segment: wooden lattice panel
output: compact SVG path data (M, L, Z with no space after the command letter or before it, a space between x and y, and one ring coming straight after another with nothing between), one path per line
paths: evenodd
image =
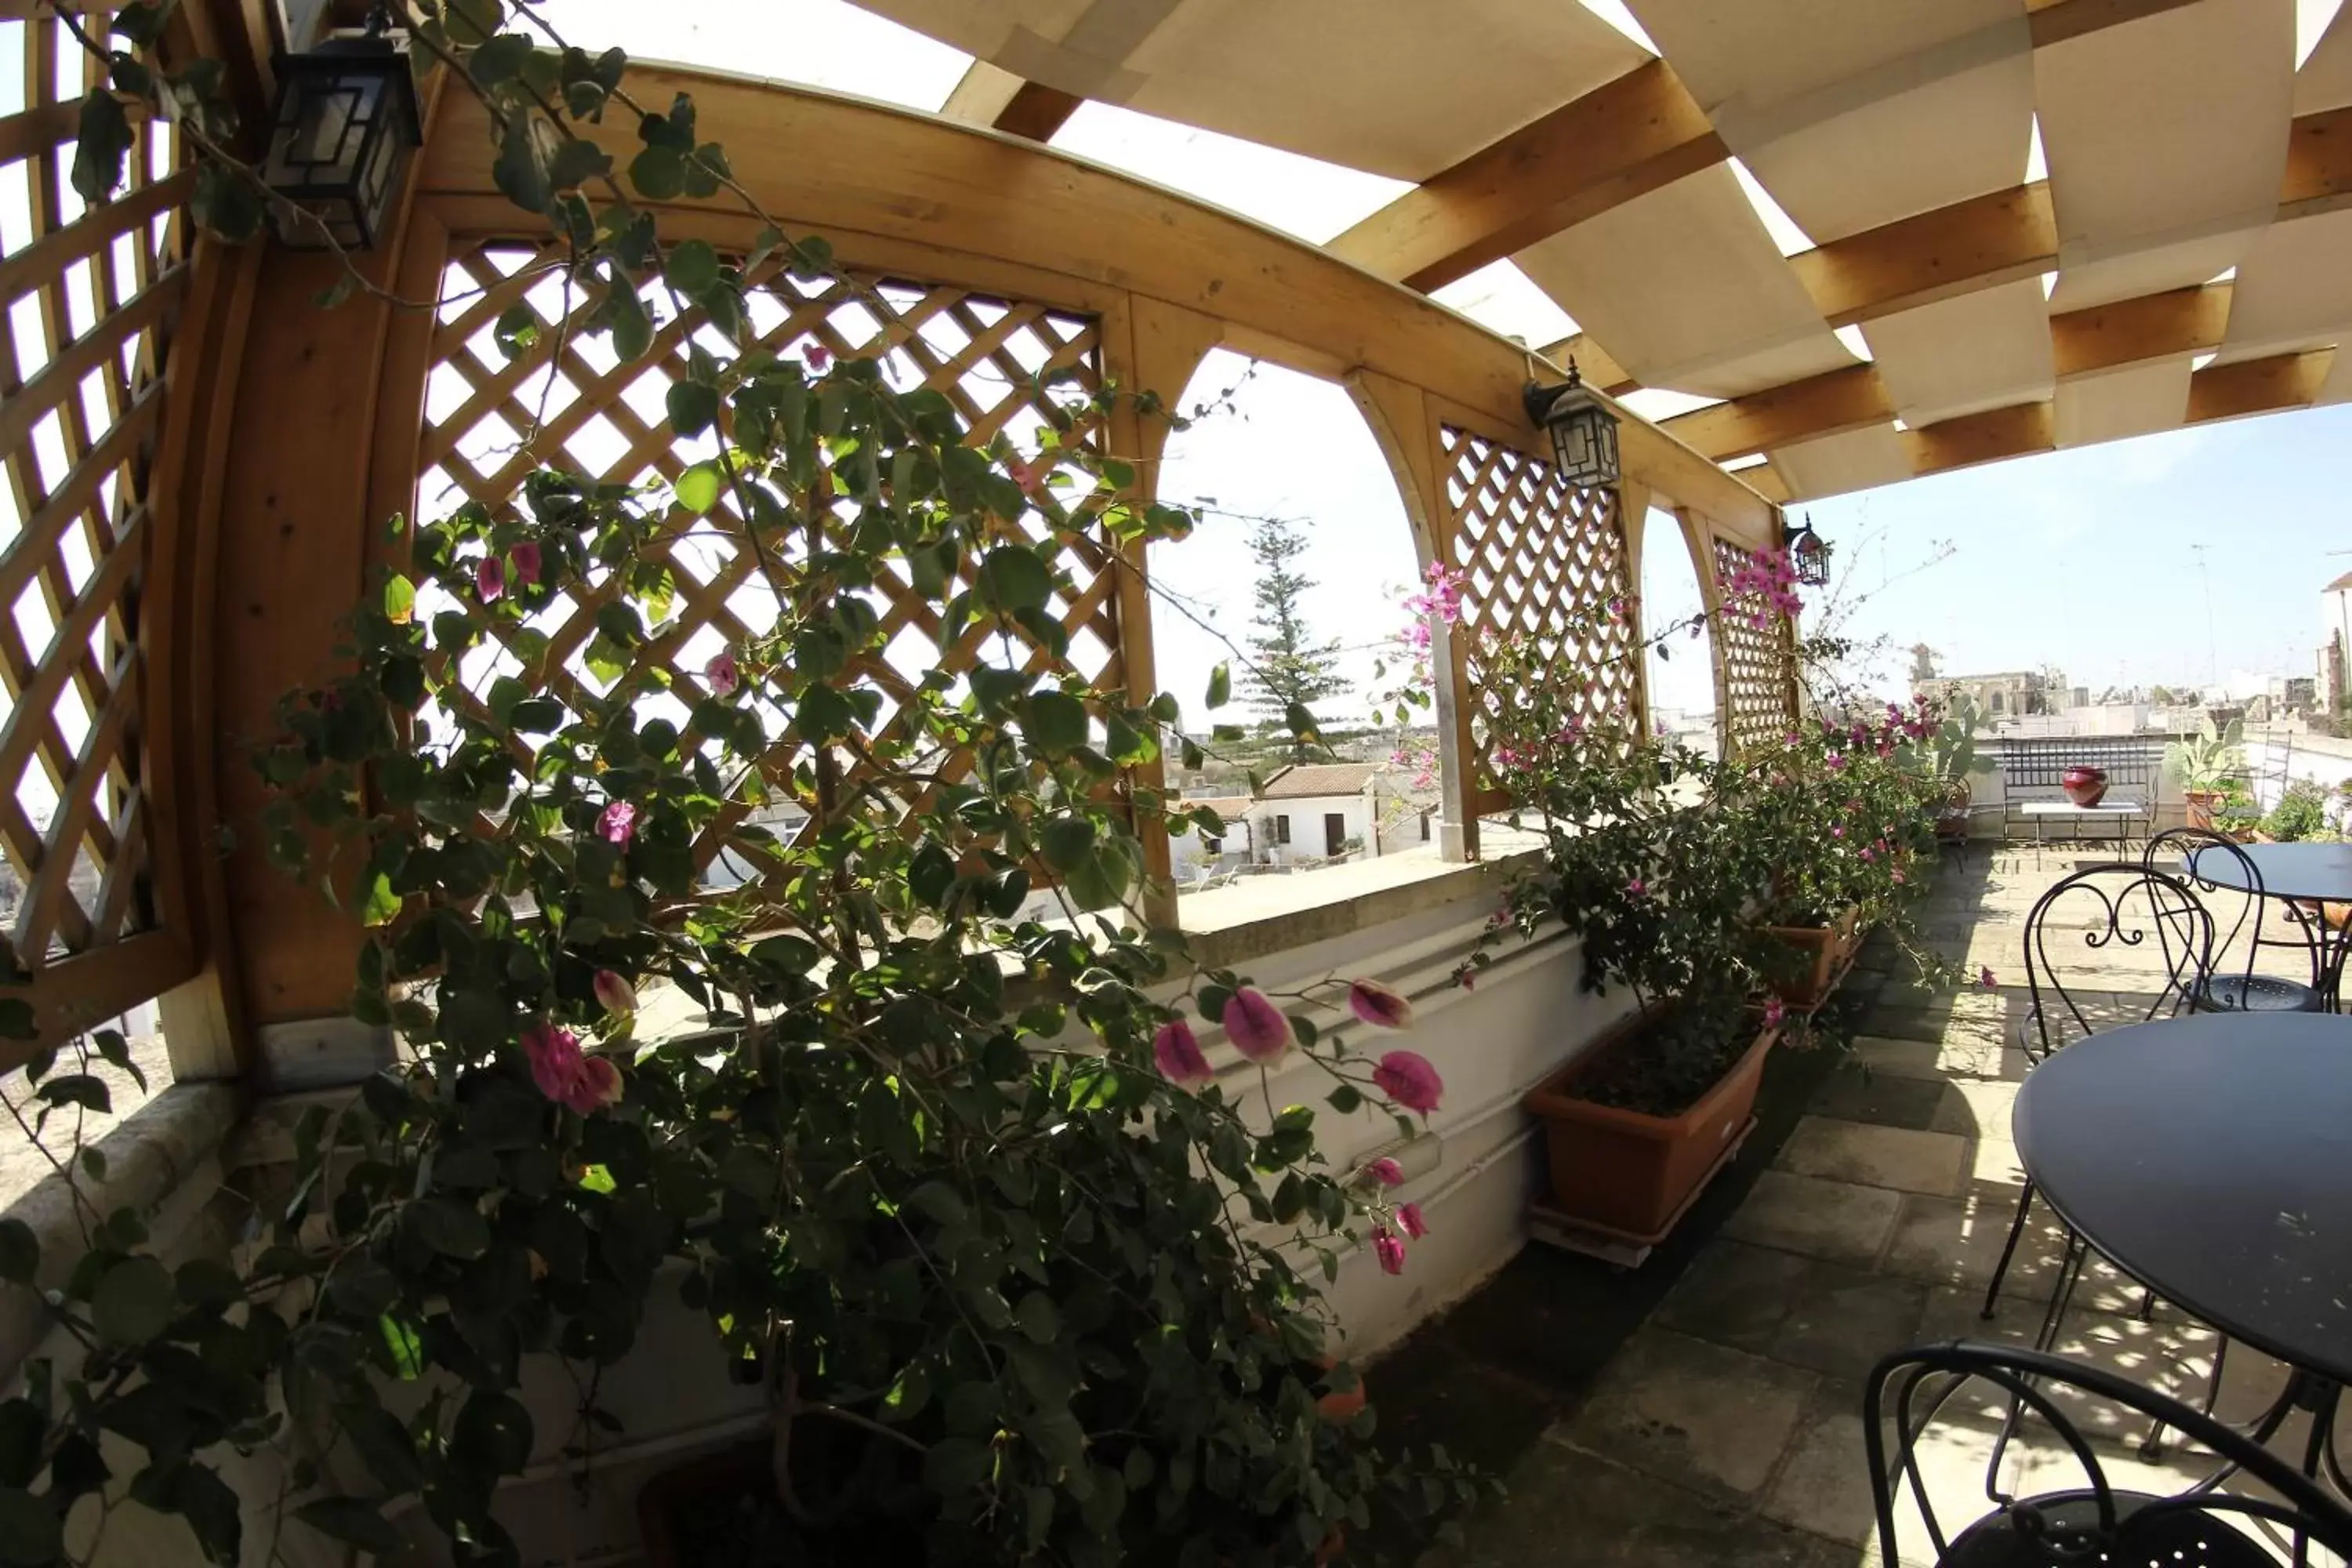
M1786 734L1798 718L1791 623L1752 591L1736 597L1725 596L1714 625L1720 661L1722 689L1718 693L1724 740L1732 752ZM1719 593L1728 586L1736 574L1753 563L1753 554L1718 537L1713 540L1713 569Z
M13 45L22 68L0 71L0 294L7 313L0 359L0 681L6 709L0 721L0 914L21 955L34 963L87 953L89 963L157 923L142 706L146 678L142 596L157 527L149 507L149 466L160 429L167 335L187 280L181 207L189 176L178 168L168 125L141 125L125 192L88 210L69 183L80 99L104 73L54 17L0 21L0 59ZM107 12L79 12L94 37L106 35Z
M1452 564L1463 574L1462 620L1469 648L1472 731L1483 786L1491 785L1492 725L1516 699L1506 683L1490 680L1485 666L1491 650L1517 638L1532 649L1536 664L1558 678L1580 671L1589 679L1577 707L1591 722L1633 720L1639 688L1638 652L1626 548L1614 490L1575 488L1560 479L1547 463L1471 432L1446 425L1442 430L1451 516L1449 532Z
M713 434L680 440L666 422L666 393L687 371L688 344L711 331L698 315L667 320L646 359L621 364L604 340L584 340L562 329L568 311L586 308L551 268L557 254L488 244L457 256L446 271L421 446L420 503L430 517L473 500L500 513L510 507L525 477L541 462L614 483L673 478L717 451ZM769 269L747 301L751 337L781 354L877 358L894 386L935 389L953 402L974 445L1005 433L1024 451L1035 451L1048 405L1058 404L1077 424L1064 447L1099 441L1088 404L1102 384L1098 322L1053 308L886 278L802 282ZM640 700L640 719L667 718L684 732L710 658L772 629L780 614L729 495L707 517L674 516L664 547L677 588L674 607L638 657L666 666L673 692ZM1123 687L1114 552L1098 535L1058 529L1034 510L1009 527L1050 558L1059 581L1049 608L1069 637L1068 664L1101 690ZM931 605L885 566L872 596L887 649L863 669L891 696L884 725L929 669L962 677L983 660L1003 662L992 622L971 627L942 650ZM470 700L478 701L499 676L515 676L570 700L595 679L583 658L611 586L602 581L576 599L564 595L520 624L547 636L547 654L529 667L509 646L485 645L460 669ZM797 793L793 765L807 750L772 720L761 820L788 837L811 802ZM739 875L749 870L722 840L752 808L743 801L697 846L698 864ZM493 324L516 303L529 305L540 321L536 342L510 360L493 339ZM1051 653L1023 633L1021 656L1034 670L1049 667ZM494 632L510 640L518 622L494 618ZM466 606L420 600L420 613ZM668 302L647 296L658 320ZM952 773L964 759L934 760Z

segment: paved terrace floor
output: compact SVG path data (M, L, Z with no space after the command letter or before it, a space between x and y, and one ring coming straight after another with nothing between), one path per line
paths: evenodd
M1991 1323L1978 1314L2023 1180L2009 1126L2025 1061L2013 1042L2024 996L2019 951L2026 910L2077 858L2026 846L1945 866L1932 897L1927 932L1948 954L1995 969L2000 990L1934 994L1906 984L1877 945L1864 953L1839 1002L1851 1048L1775 1054L1755 1135L1668 1244L1633 1272L1532 1245L1486 1287L1372 1367L1369 1383L1389 1442L1441 1442L1504 1480L1508 1496L1485 1503L1465 1521L1465 1542L1428 1552L1422 1568L1482 1563L1608 1568L1848 1568L1877 1559L1863 1446L1861 1380L1883 1352L1915 1342L1956 1337L2029 1342L2038 1328L2061 1249L2062 1234L2039 1206ZM2138 1322L2139 1290L2095 1262L2076 1291L2058 1349L2189 1398L2202 1395L2215 1337L2167 1303ZM1993 1419L1983 1410L1926 1453L1933 1486L1969 1520L1980 1513ZM2111 953L2071 972L2117 1022L2144 1009L2152 958ZM2220 1415L2242 1419L2284 1385L2284 1370L2240 1346L2228 1354ZM2121 1486L2149 1469L2136 1458L2139 1428L2095 1408L2084 1413ZM2008 1471L2029 1493L2077 1484L2046 1440L2026 1440ZM1933 1563L1915 1513L1905 1523L1905 1561ZM2194 1455L2162 1458L2182 1478L2199 1474Z

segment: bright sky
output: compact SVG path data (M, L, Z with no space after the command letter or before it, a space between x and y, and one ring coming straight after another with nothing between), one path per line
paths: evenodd
M1936 647L1948 672L2059 665L2075 684L2258 684L2263 675L2310 673L2321 629L2319 587L2351 566L2352 515L2339 458L2352 450L2352 405L2211 426L2026 458L1797 507L1837 546L1844 593L1863 596L1846 632ZM1236 512L1300 518L1311 537L1309 624L1350 647L1349 673L1369 683L1372 647L1400 624L1395 601L1416 569L1401 503L1373 440L1340 387L1267 366L1244 387L1237 405L1171 442L1161 495ZM927 110L938 109L964 71L969 57L839 0L552 0L549 12L576 42L818 85ZM1398 183L1097 103L1084 105L1053 144L1320 242L1378 208L1402 188ZM1153 573L1238 641L1250 615L1244 521L1213 513L1191 542L1154 552ZM1541 346L1574 331L1574 321L1507 262L1439 290L1438 299L1496 331ZM1222 646L1165 605L1156 614L1161 681L1193 710ZM1668 519L1654 518L1643 590L1654 622L1686 612L1696 589ZM1692 644L1650 671L1660 705L1704 710L1712 704L1707 658ZM2298 52L2306 54L2343 0L2298 0ZM1187 405L1235 382L1244 362L1219 354L1184 393ZM1706 400L1645 391L1628 400L1648 417L1664 417ZM1583 0L1616 26L1639 34L1617 0ZM1748 181L1767 226L1795 227ZM1899 652L1880 671L1891 691L1908 665Z

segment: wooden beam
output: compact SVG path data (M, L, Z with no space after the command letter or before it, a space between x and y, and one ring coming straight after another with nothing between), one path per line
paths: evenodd
M1640 384L1600 344L1580 332L1539 350L1540 356L1563 368L1573 359L1583 380L1613 396L1636 389Z
M2231 284L2222 282L2176 289L2053 315L2050 321L2054 368L2061 378L2219 347L2226 331L2232 292Z
M1711 459L1721 460L1799 441L1885 424L1895 416L1895 409L1874 364L1852 365L1667 419L1660 426Z
M2192 374L2185 422L2192 424L2232 418L2255 414L2308 406L2314 402L2338 350L2329 347L2208 366Z
M1479 414L1520 443L1535 443L1521 401L1527 351L1416 294L1342 263L1320 248L1194 200L1030 143L823 92L666 68L634 69L630 90L643 101L667 101L679 89L694 95L701 134L733 149L736 178L781 220L828 237L849 263L918 268L917 276L970 279L992 268L1027 273L1036 300L1129 292L1202 312L1224 324L1224 343L1308 367L1360 369L1392 376ZM469 95L451 94L417 163L422 196L457 236L513 234L520 220L489 177L497 149L486 112ZM1757 493L1655 427L1631 416L1620 439L1625 473L1730 528L1760 532L1771 509ZM747 245L758 227L732 192L653 205L666 235ZM618 153L632 145L635 128L614 118L583 132ZM793 147L825 146L823 161L796 156Z
M1040 142L1048 142L1086 100L1080 97L1033 81L1024 81L992 121L994 129Z
M2199 0L2028 0L2029 26L2033 47L2039 48L2192 4Z
M1954 418L1904 432L1904 444L1910 456L1916 476L1972 466L2010 457L2056 448L2054 405L2047 401L2035 401Z
M1519 249L1729 156L1703 110L1665 61L1652 60L1549 113L1439 173L1329 242L1331 252L1382 277L1424 289L1440 287Z
M2036 182L1967 200L1853 235L1790 257L1790 264L1831 327L1859 323L1933 302L2041 275L2058 267L2058 232L2047 182Z
M2352 106L2297 117L2292 123L2279 209L2281 218L2309 216L2352 205Z

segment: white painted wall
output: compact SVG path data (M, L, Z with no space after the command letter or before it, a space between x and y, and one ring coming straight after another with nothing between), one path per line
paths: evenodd
M1373 818L1370 791L1359 794L1288 797L1251 803L1247 815L1252 828L1253 858L1259 863L1287 864L1328 858L1325 820L1327 814L1345 818L1344 838L1362 840L1367 855L1372 852L1368 828ZM1290 843L1276 844L1276 818L1283 815L1289 818Z

